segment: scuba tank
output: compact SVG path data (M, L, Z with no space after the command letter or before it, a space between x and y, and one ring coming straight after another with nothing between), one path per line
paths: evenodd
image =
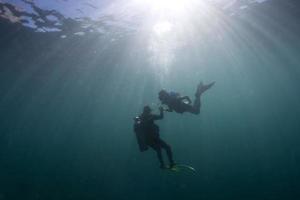
M135 117L134 120L134 130L136 137L140 152L144 152L144 151L148 150L148 145L146 143L146 135L144 130L143 129L142 121L141 121L140 117Z
M172 91L169 92L170 97L176 98L180 96L180 94L176 92Z

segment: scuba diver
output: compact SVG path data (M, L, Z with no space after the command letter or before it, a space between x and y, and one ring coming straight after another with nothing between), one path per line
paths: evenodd
M147 150L148 146L155 150L160 163L160 168L163 169L167 169L167 168L162 157L162 149L165 149L166 152L168 157L169 162L169 166L168 168L172 169L175 165L175 164L173 160L172 153L170 145L169 145L160 138L159 133L159 127L153 121L163 119L164 115L163 114L163 109L161 106L159 109L161 114L157 115L151 113L152 109L148 106L144 106L143 113L139 116L134 118L134 131L135 131L140 150L142 152Z
M195 95L195 99L193 105L191 99L187 96L180 96L180 94L175 92L168 92L165 90L161 90L159 93L159 98L162 104L168 105L168 109L164 110L170 112L174 111L181 114L185 112L189 112L197 115L200 113L200 109L201 103L200 98L203 93L207 90L211 88L215 83L215 82L205 85L201 81L197 88Z

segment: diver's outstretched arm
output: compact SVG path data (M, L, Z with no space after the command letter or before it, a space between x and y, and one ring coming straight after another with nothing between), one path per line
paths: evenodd
M153 115L153 120L158 120L163 119L164 115L163 113L164 111L163 107L160 107L159 110L160 110L160 114L158 115Z
M167 109L164 109L164 111L171 112L173 112L173 109L171 108L170 107L169 105Z

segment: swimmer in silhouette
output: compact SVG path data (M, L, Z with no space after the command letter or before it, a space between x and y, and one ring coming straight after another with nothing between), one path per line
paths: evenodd
M154 122L155 120L159 120L163 119L164 115L163 112L164 112L162 107L159 108L161 114L157 115L151 113L152 111L150 107L149 106L145 106L141 115L137 117L134 118L135 122L134 126L134 130L137 136L139 145L141 151L144 151L148 149L148 146L155 150L157 154L158 159L160 163L160 167L161 169L165 169L167 168L165 164L162 155L162 149L166 149L165 150L167 154L169 163L169 167L168 168L171 168L175 166L175 164L173 160L171 147L164 141L160 138L159 132L159 128Z
M168 108L164 110L170 112L176 111L174 112L180 113L189 112L198 115L200 112L201 103L200 98L203 93L212 87L215 83L215 82L206 85L201 82L200 83L197 87L197 89L195 95L195 99L193 105L191 99L187 96L180 96L180 94L175 92L168 92L165 90L161 90L159 93L159 98L162 104L166 105L169 107Z

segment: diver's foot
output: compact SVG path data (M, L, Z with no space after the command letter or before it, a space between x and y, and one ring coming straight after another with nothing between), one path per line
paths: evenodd
M160 167L160 169L167 169L167 167L163 164L161 164Z
M169 166L169 169L171 169L177 165L175 163L171 163Z
M203 93L207 90L211 88L215 83L216 82L209 83L211 84L206 84L206 85L202 83L204 82L200 82L197 88L197 91L195 95L196 97L200 97L202 93Z

